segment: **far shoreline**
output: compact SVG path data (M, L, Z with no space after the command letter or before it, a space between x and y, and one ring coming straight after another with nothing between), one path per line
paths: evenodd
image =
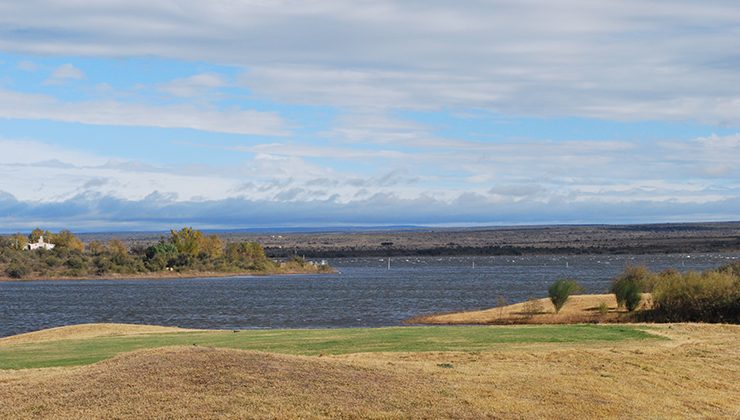
M141 280L161 280L184 279L209 278L252 277L312 275L323 275L338 274L333 268L329 271L301 271L297 270L268 272L258 272L252 271L240 272L168 272L123 274L117 273L110 273L103 275L63 276L47 276L27 278L11 278L7 276L0 276L0 283L20 282L59 281L93 281L97 280L108 281Z

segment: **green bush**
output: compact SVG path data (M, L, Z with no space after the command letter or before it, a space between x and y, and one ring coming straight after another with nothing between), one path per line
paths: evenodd
M584 290L575 280L569 279L558 279L548 288L548 294L555 308L557 314L567 301L571 294Z
M112 270L113 266L109 258L100 255L93 258L93 262L95 269L96 273L100 275L110 272Z
M60 266L62 264L62 260L52 254L51 254L44 256L44 262L47 266L51 268Z
M16 263L11 263L6 269L6 274L11 278L19 279L23 277L28 274L27 268L23 265Z
M740 323L740 275L734 275L732 271L720 269L708 271L702 273L692 272L662 277L653 292L653 308L650 312L650 320L665 322L725 322Z
M173 244L165 242L161 242L149 247L144 250L144 264L149 271L161 271L174 265L178 253L177 248Z
M615 294L617 302L620 307L624 307L630 312L634 311L639 305L642 299L642 293L653 289L656 282L654 274L644 267L628 267L620 276L616 278L610 291Z
M73 255L74 256L70 256L65 262L65 265L69 268L73 270L81 270L85 268L86 264L82 257L81 256Z
M671 269L655 274L643 267L630 267L616 279L612 287L612 292L616 295L618 303L631 311L639 306L642 292L652 292L652 307L640 313L636 319L657 322L717 322L740 323L740 263L735 262L716 269L703 272L690 272L684 273Z

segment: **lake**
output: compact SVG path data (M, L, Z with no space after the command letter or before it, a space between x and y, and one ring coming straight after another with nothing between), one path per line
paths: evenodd
M0 336L72 324L106 322L148 324L217 329L374 327L399 325L403 320L416 315L493 307L501 296L510 303L546 296L548 285L558 277L576 278L591 293L607 292L612 279L627 265L643 264L655 270L673 267L683 271L711 268L739 259L737 254L630 255L483 257L393 257L389 270L387 260L379 258L348 258L329 261L340 273L333 275L309 275L159 280L103 280L16 282L0 282Z

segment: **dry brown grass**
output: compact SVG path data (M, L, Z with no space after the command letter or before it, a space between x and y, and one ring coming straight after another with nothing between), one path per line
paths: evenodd
M555 309L549 298L537 299L543 311L533 314L528 312L527 307L530 303L524 302L502 307L482 310L432 315L412 318L406 322L416 324L453 325L458 324L558 324L604 322L616 322L623 318L624 310L618 308L614 294L590 294L588 295L574 295L570 297L559 313L555 314ZM605 302L609 309L606 314L599 313L598 305ZM650 295L646 293L643 297L643 305L649 305Z
M377 355L362 354L345 356L350 359L380 366L384 363L394 363L455 384L457 394L488 415L509 418L740 418L740 326L720 325L677 324L650 327L672 340L648 345L632 343L602 345L529 345L496 352L464 353L421 353L402 356L389 354ZM450 364L454 368L440 369L440 363Z
M445 381L414 371L399 372L388 367L369 367L362 364L333 359L327 360L316 357L287 356L243 351L193 347L173 347L129 353L94 365L67 370L35 371L26 375L10 375L4 380L0 379L0 408L7 417L23 417L34 415L69 418L125 417L134 418L170 417L185 418L221 417L280 418L306 417L399 417L409 412L421 417L444 417L479 418L483 413L454 396L453 390Z
M193 331L176 327L169 327L145 325L106 323L98 323L94 324L83 324L52 328L8 337L0 338L0 346L5 345L33 343L39 342L54 341L64 339L82 339L111 336L132 335L158 333Z
M740 326L725 325L674 324L645 327L671 340L649 342L633 341L596 344L524 344L498 347L491 352L366 353L327 357L292 356L199 347L174 347L128 353L96 364L81 367L0 371L0 412L4 418L31 417L80 418L210 418L217 417L260 418L320 418L324 417L365 418L663 418L694 417L737 418L740 414Z

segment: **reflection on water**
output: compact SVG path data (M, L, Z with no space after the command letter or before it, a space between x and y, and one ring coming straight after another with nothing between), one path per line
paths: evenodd
M655 270L673 267L683 270L699 270L715 267L740 258L730 254L683 255L597 256L394 257L388 270L388 260L383 258L358 258L336 259L330 262L341 273L334 275L243 277L215 279L14 282L0 283L0 337L54 326L98 322L135 323L223 329L268 328L372 327L397 325L404 319L420 314L492 307L500 295L511 303L545 295L548 285L557 277L570 277L579 280L589 294L608 290L611 279L627 265L644 264Z

